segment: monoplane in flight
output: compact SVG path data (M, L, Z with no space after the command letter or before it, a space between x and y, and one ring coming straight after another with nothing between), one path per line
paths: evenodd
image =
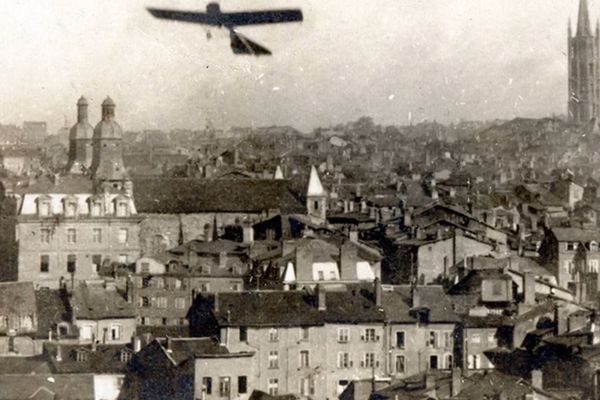
M235 28L241 26L263 24L293 22L303 20L303 15L301 9L280 9L234 12L221 12L219 4L215 3L209 3L206 8L206 12L185 11L164 9L148 8L148 10L153 16L163 19L202 24L207 26L224 27L229 30L232 51L236 54L243 54L259 56L262 55L271 55L271 51L263 46L238 33ZM207 33L207 37L210 38L210 33Z

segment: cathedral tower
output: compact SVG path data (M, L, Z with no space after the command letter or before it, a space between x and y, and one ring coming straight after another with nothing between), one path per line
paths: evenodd
M569 20L568 33L568 59L569 89L568 110L569 120L576 123L586 123L593 118L597 118L600 114L600 94L599 45L600 27L597 22L595 36L592 34L588 9L587 0L580 0L576 32L575 36L572 36L571 25Z
M69 159L67 169L68 173L80 174L85 173L91 167L92 161L92 144L93 128L88 121L88 101L82 96L77 103L77 123L71 128L69 136Z
M111 98L107 97L102 104L102 119L94 129L92 142L93 148L93 157L91 169L93 178L98 181L123 181L127 176L123 161L122 136L122 130L119 124L115 120L115 104Z

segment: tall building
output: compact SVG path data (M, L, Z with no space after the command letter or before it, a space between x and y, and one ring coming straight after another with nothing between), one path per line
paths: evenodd
M597 118L600 114L600 74L599 51L600 25L597 21L595 37L592 33L590 22L587 0L580 0L577 24L575 36L573 36L570 21L568 28L568 63L569 85L568 114L571 121L577 123L586 123L593 118Z
M109 96L102 102L102 119L94 129L92 143L93 143L92 176L96 181L112 182L121 181L126 178L127 174L124 166L122 154L122 129L119 124L115 121L115 103Z
M69 135L69 162L67 166L69 173L79 174L87 172L91 166L92 160L92 142L93 128L88 121L88 101L82 96L77 103L77 123L71 129Z

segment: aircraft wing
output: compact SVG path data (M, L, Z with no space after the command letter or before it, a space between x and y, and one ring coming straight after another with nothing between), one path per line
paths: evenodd
M238 26L258 24L281 23L288 22L303 21L303 15L301 9L281 9L279 10L258 11L242 12L222 13L220 17L223 21L223 25L228 26Z
M271 51L259 44L251 40L237 32L230 30L231 48L234 54L243 54L259 56L262 55L272 55Z
M156 18L186 22L217 26L222 24L222 22L219 15L210 15L205 13L197 12L193 12L183 11L164 9L148 8L148 11Z

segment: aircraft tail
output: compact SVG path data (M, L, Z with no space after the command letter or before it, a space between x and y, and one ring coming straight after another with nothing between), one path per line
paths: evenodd
M243 54L259 56L264 55L272 55L271 51L263 46L251 40L237 32L232 29L230 30L231 50L236 54Z

